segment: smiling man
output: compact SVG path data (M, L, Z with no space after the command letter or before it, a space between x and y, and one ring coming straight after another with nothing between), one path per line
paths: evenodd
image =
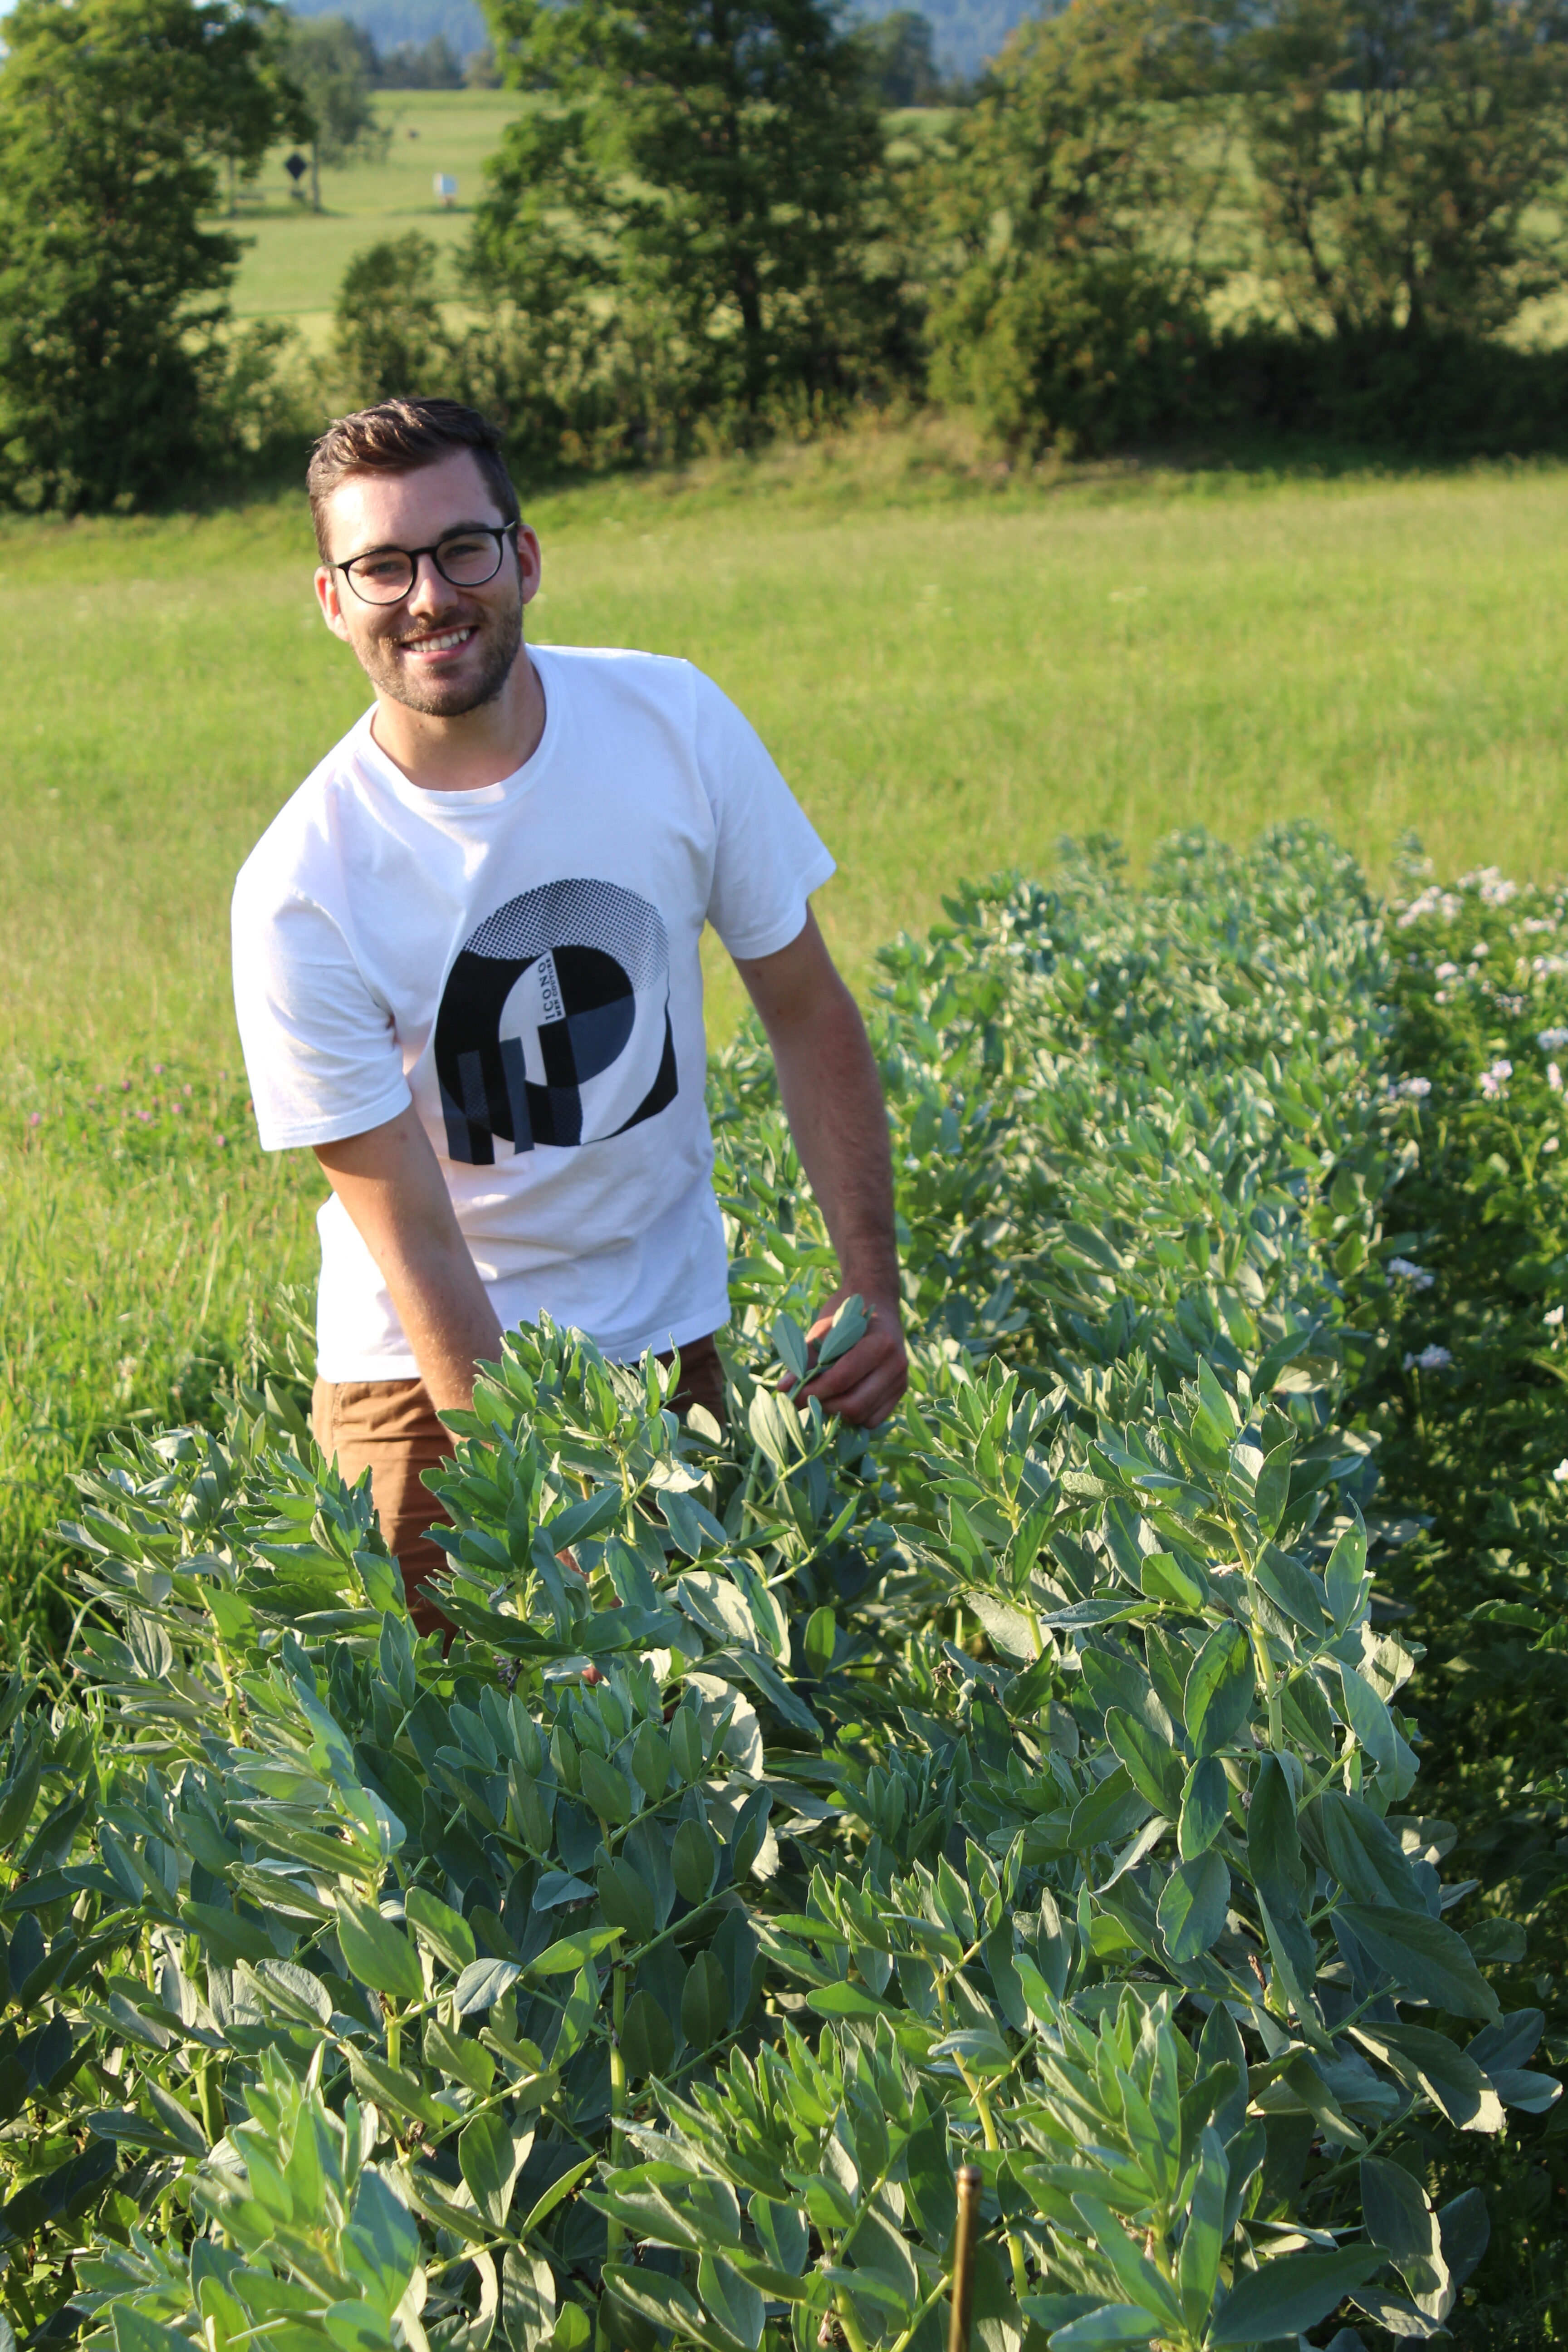
M540 584L541 561L488 420L453 402L400 398L337 422L316 446L308 478L321 560L314 584L325 625L352 649L374 689L374 704L289 800L244 866L234 900L234 988L263 1148L314 1150L332 1189L321 1213L315 1433L351 1477L369 1466L380 1520L413 1596L444 1558L426 1531L437 1511L420 1477L450 1449L437 1414L469 1403L477 1362L499 1355L502 1329L547 1312L623 1360L680 1350L682 1402L723 1412L723 1378L712 1334L728 1319L727 1262L705 1111L700 933L710 921L734 961L770 1037L791 1130L831 1234L842 1276L816 1328L850 1291L866 1298L868 1331L812 1384L826 1410L869 1425L891 1412L906 1384L885 1111L865 1030L808 907L834 865L752 727L712 683L684 661L634 652L528 648L522 618Z

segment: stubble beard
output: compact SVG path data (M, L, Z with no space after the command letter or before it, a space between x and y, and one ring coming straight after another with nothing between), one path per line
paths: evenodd
M394 700L423 715L455 719L484 706L499 697L515 663L522 640L523 603L520 595L503 611L488 606L473 618L482 658L479 677L447 681L437 673L426 679L406 668L399 656L396 638L374 636L358 651L361 663L373 686ZM463 616L447 625L449 628L470 625L470 616Z

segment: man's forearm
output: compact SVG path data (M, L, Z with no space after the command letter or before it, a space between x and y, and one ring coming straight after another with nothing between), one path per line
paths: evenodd
M469 1406L477 1361L500 1358L501 1327L459 1229L437 1160L411 1108L380 1128L331 1145L317 1146L317 1157L386 1283L426 1390L438 1411Z
M773 1042L783 1104L806 1176L827 1224L845 1288L894 1307L900 1297L889 1141L879 1079L861 1015L843 984L821 1009L808 1030L782 1025Z

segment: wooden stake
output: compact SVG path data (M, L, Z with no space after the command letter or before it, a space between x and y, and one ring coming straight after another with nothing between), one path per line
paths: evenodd
M951 2314L947 2352L969 2352L973 2283L973 2253L978 2223L983 2177L979 2167L965 2164L956 2174L958 2206L952 2256Z

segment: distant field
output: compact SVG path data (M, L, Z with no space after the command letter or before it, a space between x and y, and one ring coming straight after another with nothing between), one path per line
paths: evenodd
M248 242L233 292L237 317L278 316L290 319L314 345L324 341L343 269L357 252L378 239L416 228L447 248L463 237L480 186L482 165L521 101L505 91L379 92L376 106L394 133L385 163L321 173L322 214L317 215L293 198L283 159L292 151L286 142L268 153L250 198L242 199L237 218L222 222ZM458 179L458 199L449 210L433 191L438 171Z
M1201 824L1238 840L1287 815L1319 818L1381 876L1411 826L1448 873L1486 861L1524 876L1568 870L1562 637L1568 583L1568 468L1321 484L1151 482L987 491L906 470L919 449L894 440L707 476L589 488L531 504L546 546L540 638L644 646L690 656L755 719L841 864L819 902L826 929L858 988L871 986L878 942L931 921L957 878L1012 865L1047 873L1061 833L1109 829L1139 858L1171 826ZM9 526L0 535L0 613L12 651L0 799L0 1597L23 1611L62 1505L64 1475L116 1417L195 1411L285 1274L309 1271L318 1179L300 1161L263 1162L251 1139L229 1009L226 906L235 869L272 814L366 699L357 670L315 619L302 501L198 520ZM714 962L714 1034L728 1031L739 1001L721 955Z

